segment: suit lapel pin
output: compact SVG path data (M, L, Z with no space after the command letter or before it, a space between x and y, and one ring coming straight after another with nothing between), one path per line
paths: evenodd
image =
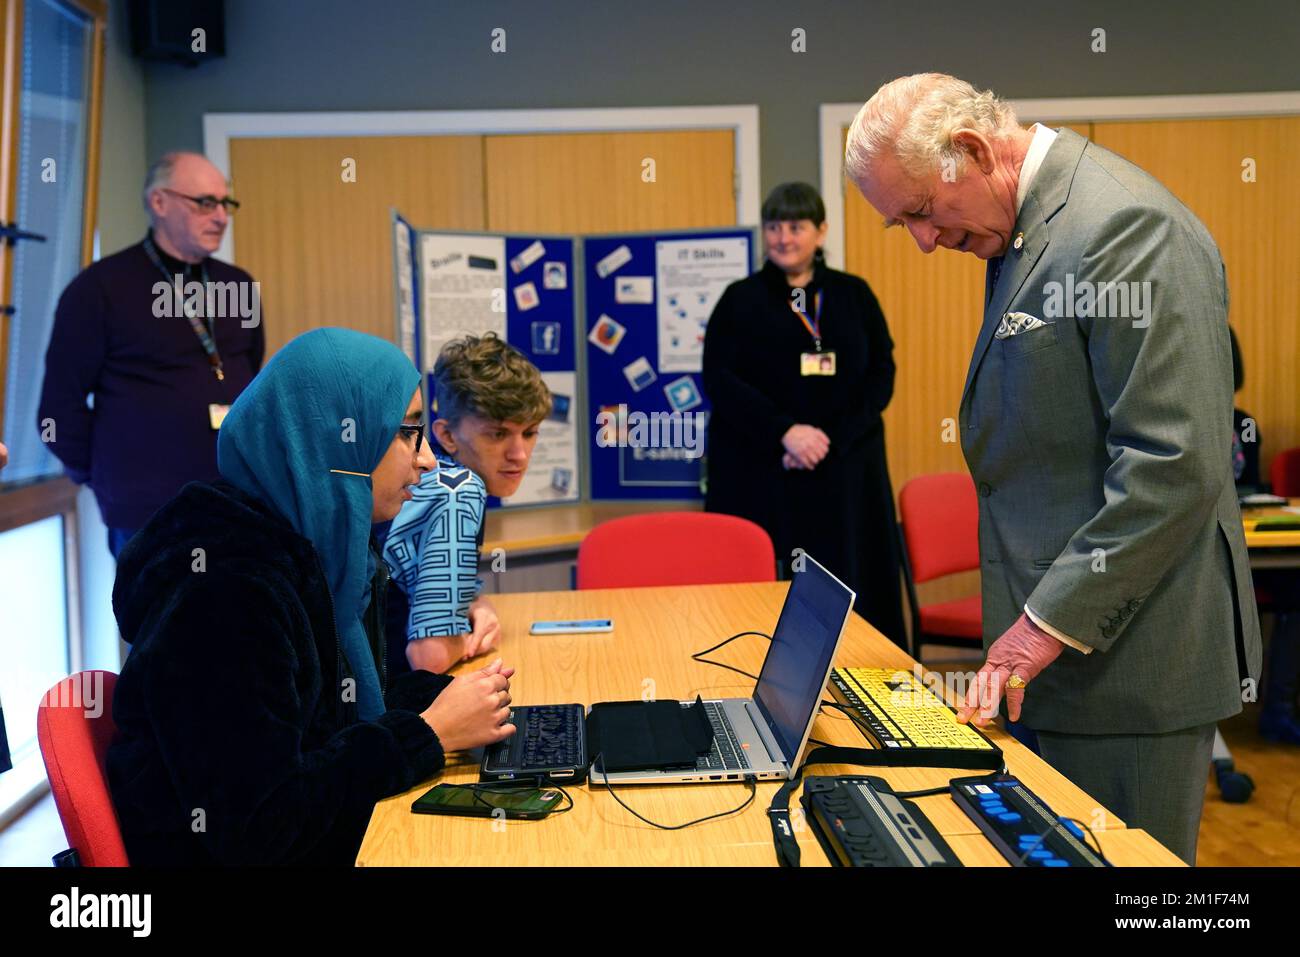
M1018 252L1022 250L1024 243L1024 236L1023 232L1018 232L1015 237L1013 244L1014 250Z

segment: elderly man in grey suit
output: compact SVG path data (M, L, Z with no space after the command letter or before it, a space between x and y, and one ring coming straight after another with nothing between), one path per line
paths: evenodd
M1190 211L1143 170L1066 129L1021 128L1006 103L950 75L922 74L888 82L862 107L848 134L846 172L889 225L903 225L926 254L941 246L988 260L985 309L959 408L962 448L978 491L985 662L958 718L987 724L1005 691L1009 717L1037 730L1043 756L1133 827L1142 827L1192 864L1216 722L1240 711L1261 671L1259 626L1230 460L1233 393L1224 267L1213 239Z

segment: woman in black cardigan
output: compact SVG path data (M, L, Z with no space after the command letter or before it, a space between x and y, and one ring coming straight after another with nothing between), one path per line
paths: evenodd
M456 679L419 670L388 681L383 630L386 570L370 543L371 524L392 519L433 459L424 440L418 372L394 345L350 330L319 329L299 337L281 349L234 403L217 439L221 483L189 483L143 527L122 552L112 598L120 632L133 647L116 686L112 712L119 732L106 757L109 785L130 862L143 865L353 864L375 802L433 777L443 766L445 752L497 742L513 731L508 717L510 670L499 663Z
M820 254L826 231L824 204L812 185L789 182L773 189L762 210L766 262L759 272L728 287L714 309L706 333L702 379L713 408L708 428L706 510L746 517L763 527L772 538L783 577L787 577L801 549L831 570L858 594L855 610L896 643L905 645L894 506L886 460L882 413L891 398L895 372L891 339L880 307L864 280L826 267Z

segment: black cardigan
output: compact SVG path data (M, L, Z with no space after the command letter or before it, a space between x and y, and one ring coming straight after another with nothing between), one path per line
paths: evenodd
M141 242L88 266L68 285L58 301L46 356L36 429L48 419L56 423L56 440L48 444L75 482L91 484L106 526L136 530L188 482L217 480L216 431L210 427L209 404L232 404L261 368L264 350L264 313L254 327L239 317L214 318L215 342L223 362L224 378L218 382L195 332L184 317L160 318L154 315L155 286L164 280ZM242 269L209 257L204 262L210 282L250 284L253 278ZM159 440L166 442L167 455L156 455ZM87 395L94 396L94 409L87 408Z
M760 271L729 286L714 308L706 332L703 366L704 388L712 405L707 452L709 510L741 515L767 526L775 488L782 487L782 436L795 423L814 425L827 432L835 460L855 454L864 442L882 432L881 414L892 396L895 374L891 340L882 311L868 285L860 278L816 264L812 288L824 290L821 324L823 350L836 353L836 376L801 376L799 354L813 351L813 339L790 307L791 290L781 269L768 262ZM806 309L813 314L813 298L810 290Z
M343 683L348 676L335 629L331 596L315 548L266 505L227 484L190 483L152 518L121 554L112 602L123 638L133 646L116 686L113 714L119 732L107 756L109 784L131 863L149 865L242 864L353 864L375 802L434 776L445 763L440 741L419 715L452 679L420 670L393 680L385 691L389 710L373 722L361 722ZM383 608L375 607L370 619L382 621Z

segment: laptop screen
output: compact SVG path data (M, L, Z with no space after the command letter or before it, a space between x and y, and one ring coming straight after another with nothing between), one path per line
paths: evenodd
M781 748L784 759L792 765L796 762L822 693L839 639L855 597L854 592L805 554L805 570L794 575L754 692L754 701Z

